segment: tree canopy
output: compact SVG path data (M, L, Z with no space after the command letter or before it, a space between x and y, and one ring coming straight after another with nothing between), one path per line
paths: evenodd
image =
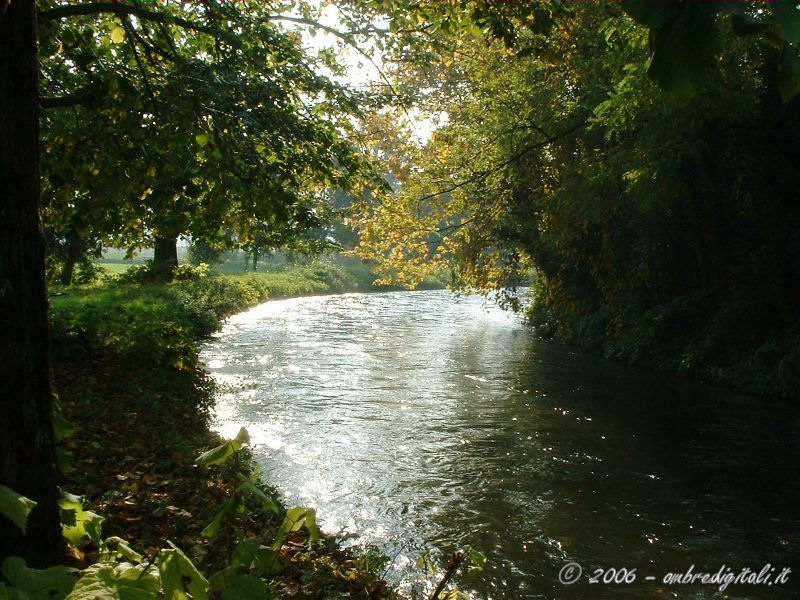
M356 94L322 76L300 46L298 36L276 27L266 6L212 2L201 5L169 4L152 7L144 4L98 3L43 5L39 12L42 63L43 149L44 201L48 225L56 237L72 237L133 248L184 234L222 245L233 233L244 246L268 230L271 245L291 242L319 221L316 214L326 188L354 189L369 183L369 165L345 137L359 108Z

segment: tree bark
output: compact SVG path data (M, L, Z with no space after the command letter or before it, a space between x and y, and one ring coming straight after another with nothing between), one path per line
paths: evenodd
M0 516L0 562L9 555L23 556L30 565L42 566L62 561L64 557L59 518L51 392L49 380L49 351L47 305L44 268L45 249L39 214L39 116L35 2L0 0L0 329L0 483L38 502L29 517L25 534L6 518Z
M64 263L64 267L61 273L60 281L64 286L72 284L75 266L82 257L84 250L82 241L76 231L72 230L67 237L67 243L66 254Z
M156 236L154 243L154 265L158 268L162 268L171 272L178 265L177 252L177 236Z

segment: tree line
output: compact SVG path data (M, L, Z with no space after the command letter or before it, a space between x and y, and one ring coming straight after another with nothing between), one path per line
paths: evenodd
M361 228L361 252L380 259L408 278L442 261L452 264L464 286L502 286L530 266L537 270L535 320L562 336L630 358L675 360L677 366L710 365L784 395L796 394L798 266L794 141L797 137L800 24L796 3L695 2L539 3L364 1L343 6L341 42L361 47L364 39L387 57L384 91L367 97L320 74L320 59L303 52L298 36L275 25L280 21L315 23L308 4L90 2L74 3L1 1L0 6L0 312L4 329L0 344L0 484L38 502L24 531L0 517L0 556L21 555L34 565L54 564L63 559L55 482L55 449L48 356L45 239L67 273L81 256L107 242L130 248L152 244L158 264L175 266L175 240L183 234L219 247L292 244L322 223L332 189L368 199L350 221ZM448 121L424 148L409 146L386 107L390 97L401 114L414 105L447 114ZM376 175L375 155L393 163L390 183ZM362 148L364 119L375 127L368 152Z

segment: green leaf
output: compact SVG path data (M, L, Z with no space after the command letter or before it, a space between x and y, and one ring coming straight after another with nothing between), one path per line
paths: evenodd
M60 600L65 599L76 583L76 578L72 575L78 570L62 566L51 567L41 570L27 567L24 560L18 557L10 557L4 561L0 570L10 585L6 590L10 598L21 600Z
M245 428L241 428L236 437L204 453L197 458L195 462L199 465L204 466L208 466L220 464L224 464L232 455L241 450L242 446L250 442L249 434Z
M680 11L670 20L657 29L651 31L651 59L647 74L662 88L686 96L690 95L706 78L715 65L715 58L718 51L718 34L715 21L715 8L709 3L687 3L649 2L649 4L680 4Z
M307 508L306 513L305 521L304 523L309 532L309 542L313 543L319 541L319 531L316 522L316 511L312 508Z
M56 447L56 461L58 469L62 473L67 473L72 471L74 459L74 456L72 452L62 447Z
M24 532L26 531L27 519L31 511L38 503L22 495L3 485L0 485L0 514L6 517L16 525Z
M237 434L237 435L232 441L238 445L237 450L241 448L242 445L250 443L250 437L248 432L246 428L242 427Z
M133 565L129 563L100 562L92 565L83 571L84 575L79 579L71 593L67 596L67 600L104 600L108 599L131 600L150 600L159 596L161 582L156 574L150 571L145 571L146 565Z
M488 561L486 555L474 548L468 545L466 545L463 550L470 563L468 570L470 572L479 572L484 569Z
M236 452L231 442L227 442L206 452L199 456L195 461L198 465L207 466L223 464Z
M287 510L286 516L277 532L271 548L278 551L283 544L287 533L291 532L298 531L305 525L309 531L309 542L314 542L319 540L319 533L316 526L316 511L312 508L295 507Z
M222 590L221 596L223 600L265 600L277 598L276 594L271 593L265 582L257 577L247 574L240 574L234 576L228 581L228 585Z
M73 424L66 419L60 411L56 410L53 413L55 434L57 440L62 440L71 436L75 433L75 428Z
M103 544L110 555L110 557L120 557L132 562L138 563L142 561L143 559L142 555L132 549L127 541L121 538L113 536L104 540Z
M208 143L210 139L210 135L206 134L199 134L195 136L195 138L196 142L202 147L203 147Z
M242 480L236 490L244 497L251 497L261 502L265 509L275 514L279 512L279 507L273 499L271 498L255 484L242 476Z
M169 600L188 600L187 590L194 600L207 600L208 582L187 556L171 543L172 549L162 551L157 562L165 597ZM188 580L185 584L184 579Z
M242 566L246 568L249 568L253 562L260 546L259 540L253 539L247 539L240 542L234 551L229 562L229 566Z
M457 589L447 591L442 597L442 600L470 600L470 596L463 592Z
M59 503L62 513L62 535L72 544L79 547L86 544L87 540L98 546L100 546L103 517L93 512L84 510L82 498L63 491Z
M222 508L214 517L210 523L201 531L201 536L208 538L216 537L220 531L222 520L225 516L235 508L237 502L235 497L231 497Z
M270 576L275 575L281 572L283 567L279 559L279 555L278 551L272 548L262 546L258 550L254 560L256 573Z

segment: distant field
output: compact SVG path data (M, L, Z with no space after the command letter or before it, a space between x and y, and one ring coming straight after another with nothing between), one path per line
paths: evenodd
M108 273L111 274L120 274L126 272L132 265L137 263L133 261L121 261L117 262L105 261L98 261L96 264Z

